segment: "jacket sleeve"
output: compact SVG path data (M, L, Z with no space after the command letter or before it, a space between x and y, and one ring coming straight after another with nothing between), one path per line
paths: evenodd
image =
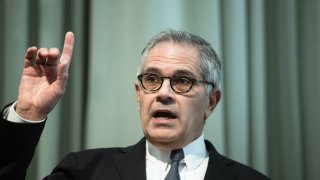
M46 122L34 124L14 123L10 122L3 118L3 110L12 104L8 104L1 112L0 123L0 179L7 179L24 180L26 176L26 171L31 161L42 132Z
M90 178L81 177L81 178L79 177L81 173L79 168L78 167L78 162L77 158L76 153L70 153L65 157L64 157L60 163L56 166L50 174L43 179L44 180L67 180L84 179L88 179Z

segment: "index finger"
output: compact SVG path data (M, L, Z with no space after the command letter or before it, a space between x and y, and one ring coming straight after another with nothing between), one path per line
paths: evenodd
M60 63L58 66L57 82L58 86L62 88L63 92L64 90L67 82L68 76L68 70L70 65L73 52L74 42L74 36L72 32L67 32L65 38L64 44L63 51L60 58Z
M70 64L71 59L72 57L74 45L74 34L71 32L67 32L65 36L64 47L63 46L63 51L60 58L60 63L66 64Z

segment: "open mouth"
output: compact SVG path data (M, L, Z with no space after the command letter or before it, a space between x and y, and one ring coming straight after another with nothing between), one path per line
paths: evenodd
M177 117L173 112L167 111L155 111L157 112L153 113L153 117L159 119L176 119Z

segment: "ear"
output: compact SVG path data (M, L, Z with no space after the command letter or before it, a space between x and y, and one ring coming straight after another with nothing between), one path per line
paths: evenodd
M214 89L210 92L209 97L209 102L207 108L205 112L205 119L212 113L219 102L221 98L221 93L220 89L216 88L217 89Z

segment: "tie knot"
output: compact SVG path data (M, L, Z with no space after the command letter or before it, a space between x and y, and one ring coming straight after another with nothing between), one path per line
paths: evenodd
M175 149L177 150L172 150L170 157L171 160L174 161L178 161L178 162L182 160L184 157L184 153L182 149Z

